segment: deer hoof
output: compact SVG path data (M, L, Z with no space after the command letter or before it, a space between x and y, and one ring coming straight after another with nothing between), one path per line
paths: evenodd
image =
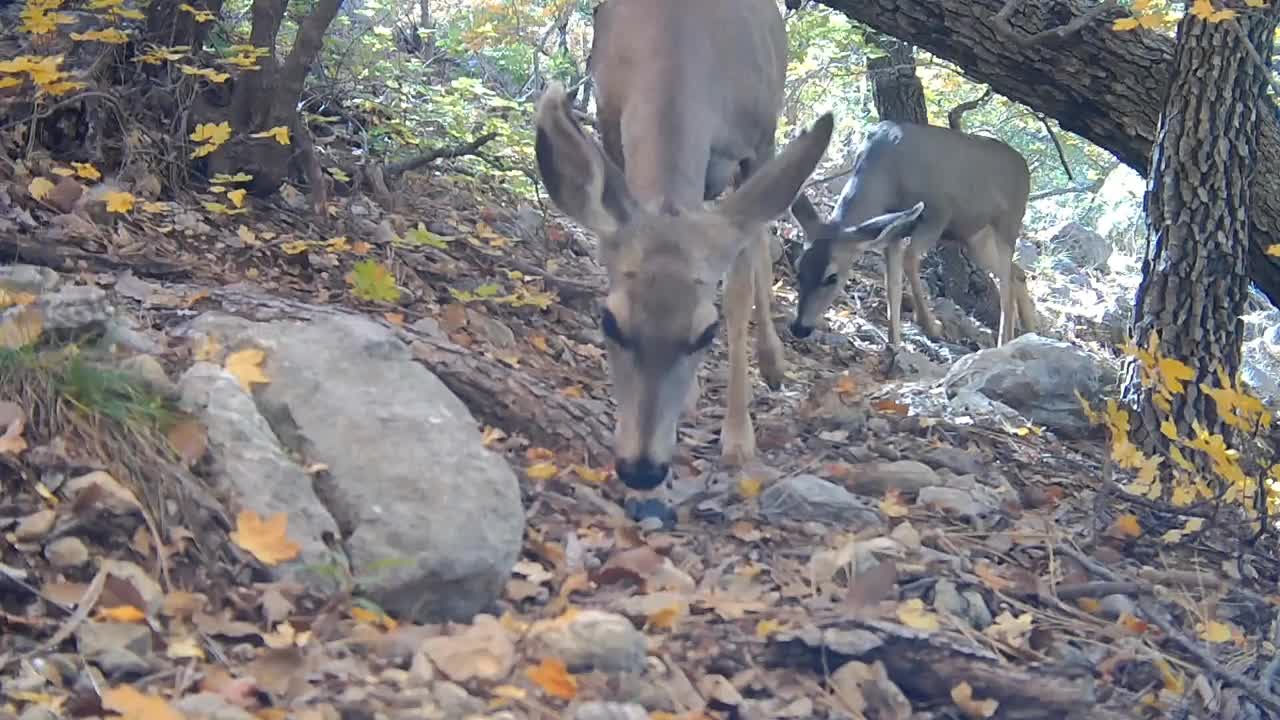
M756 449L753 429L749 425L745 432L734 433L730 432L722 436L722 442L721 463L732 466L741 466L753 460L755 456Z

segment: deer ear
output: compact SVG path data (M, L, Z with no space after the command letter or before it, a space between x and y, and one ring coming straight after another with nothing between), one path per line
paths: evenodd
M801 191L790 206L790 212L793 218L800 226L804 235L804 244L807 246L813 242L815 238L820 232L823 222L814 206L805 193Z
M856 225L842 229L840 235L842 241L859 243L869 248L881 247L891 242L910 236L915 230L925 209L924 202L918 202L913 207L903 211L888 213L868 219Z
M771 221L793 207L802 186L824 154L831 138L834 120L832 114L828 112L819 117L812 126L793 141L779 154L763 165L744 184L725 199L718 211L723 218L740 228L745 229Z
M582 130L571 114L571 107L562 84L555 82L548 87L539 101L537 110L535 152L539 173L551 199L559 209L600 236L609 236L629 220L636 207L627 187L623 173L604 153L599 144Z

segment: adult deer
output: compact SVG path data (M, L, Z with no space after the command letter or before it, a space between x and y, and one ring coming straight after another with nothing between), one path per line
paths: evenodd
M920 257L941 242L963 244L974 261L996 277L1001 312L997 344L1002 345L1015 337L1015 319L1025 332L1036 330L1035 309L1026 287L1025 274L1012 260L1030 190L1030 174L1023 156L1003 142L941 127L885 121L873 126L857 154L853 170L830 220L823 222L803 192L790 207L805 236L805 248L797 263L798 306L790 331L799 338L808 336L843 286L854 262L866 249L884 248L886 263L886 287L889 307L890 345L901 343L900 316L904 262L911 290L916 321L931 339L941 337L940 326L930 311L919 270Z
M722 458L739 464L755 456L754 430L749 412L748 327L754 305L760 373L771 388L781 385L786 367L783 350L770 316L772 273L765 230L769 222L785 213L828 146L834 123L829 112L775 157L775 125L782 108L787 46L783 22L773 0L611 0L597 8L589 66L597 88L598 121L604 149L577 126L562 86L551 85L538 103L535 154L540 174L554 205L598 235L609 284L601 319L617 413L614 451L617 476L632 489L652 489L665 481L676 442L679 416L698 399L696 372L719 329L716 295L722 278L729 347L728 405L720 435ZM702 205L724 191L737 173L736 187L713 210Z

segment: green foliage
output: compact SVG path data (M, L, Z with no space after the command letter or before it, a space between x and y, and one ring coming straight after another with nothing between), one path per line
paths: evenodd
M384 265L372 260L362 260L354 265L352 271L347 274L346 279L356 297L364 301L394 303L400 299L400 291L396 284L394 277Z

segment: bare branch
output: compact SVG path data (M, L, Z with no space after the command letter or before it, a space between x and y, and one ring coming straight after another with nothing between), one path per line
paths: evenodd
M961 103L957 105L948 112L948 124L953 130L963 131L963 117L966 113L979 107L989 100L993 95L993 90L988 87L986 91L978 98Z
M402 174L420 168L440 159L448 159L476 155L479 149L496 138L496 133L490 132L480 136L465 145L439 148L427 152L406 160L385 167L385 174L392 177L397 177Z
M1086 26L1109 12L1123 13L1122 8L1113 0L1105 0L1064 25L1044 30L1031 35L1025 35L1014 29L1009 19L1022 0L1006 0L1005 5L991 18L991 25L999 32L1023 47L1039 45L1053 46L1061 43L1077 34Z
M1068 180L1074 182L1075 178L1065 154L1064 149L1052 128L1047 117L1041 114L1036 116L1044 127L1056 151Z
M1078 194L1095 193L1100 190L1106 179L1115 168L1119 166L1118 161L1100 174L1098 178L1092 181L1077 183L1073 185L1032 193L1027 200L1032 202L1069 194Z

